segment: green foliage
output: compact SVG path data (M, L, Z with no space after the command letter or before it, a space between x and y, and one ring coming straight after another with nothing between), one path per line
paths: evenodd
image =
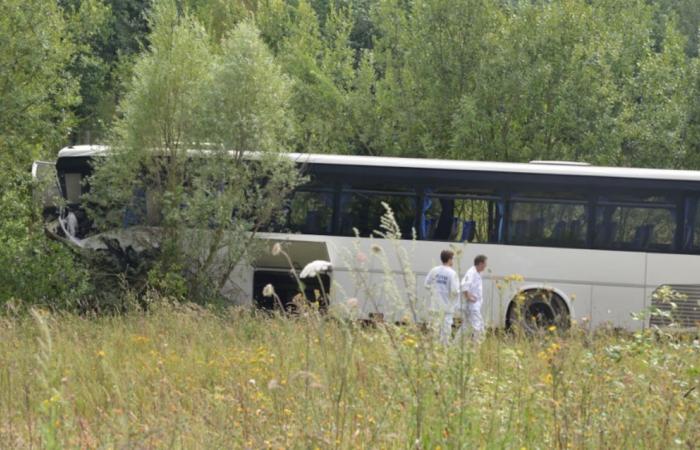
M688 116L688 120L685 138L685 142L686 150L685 154L684 167L696 169L700 169L700 71L700 67L697 60L693 64L693 74L692 85L688 91L688 101L690 105Z
M79 94L81 101L74 108L76 119L76 129L72 132L78 135L87 134L83 137L88 141L95 137L99 137L99 133L104 130L105 122L109 121L113 111L110 107L110 92L107 82L111 69L110 65L98 51L99 43L104 42L109 33L108 23L111 13L110 8L99 0L67 0L60 3L66 22L66 33L75 44L76 49L69 67L70 74L79 82L80 88ZM90 135L98 132L97 136Z
M121 106L122 119L116 124L115 139L123 140L127 146L137 151L145 152L147 148L162 149L172 156L178 156L199 132L201 126L198 119L199 101L203 92L203 83L208 74L208 66L211 56L207 33L194 18L186 14L180 16L174 2L155 2L148 20L152 31L149 35L150 46L148 51L138 59L133 70L134 77L130 84L130 89Z
M472 0L299 1L271 0L252 1L188 0L179 7L191 11L216 47L239 22L253 19L284 72L294 81L290 105L296 133L291 146L300 151L489 159L495 160L572 159L609 164L678 167L693 163L696 144L692 92L694 80L700 4L691 0L617 1L558 0L551 2ZM129 59L115 56L139 51L132 42L146 41L145 26L135 27L148 5L109 1L112 14L107 31L93 36L95 56L83 58L81 92L85 101L78 111L85 127L98 128L109 122L120 93L118 78L129 75ZM99 23L99 14L94 13L92 23Z
M213 43L220 43L227 33L231 31L240 21L251 17L251 9L255 8L256 1L236 0L184 0L182 5L189 10L207 30L211 38Z
M145 13L151 1L123 0L64 0L59 2L68 23L67 33L76 44L77 51L69 68L72 77L80 81L80 92L81 102L73 110L78 121L71 134L71 140L78 143L90 143L103 142L115 116L118 102L124 93L124 85L130 77L130 72L134 57L140 52L148 31Z
M0 307L10 302L20 307L31 305L43 305L50 308L69 309L77 308L83 295L89 292L87 269L77 262L69 249L58 243L46 239L40 218L40 213L32 202L32 191L33 185L24 174L5 173L4 189L0 189L0 242L0 268Z
M346 90L342 84L348 76L352 76L351 60L347 58L347 35L349 31L347 22L340 24L326 36L324 36L315 11L306 1L302 1L295 7L279 0L273 0L258 12L258 19L261 24L262 34L269 41L277 40L270 46L277 49L278 59L285 72L295 80L291 103L297 127L296 149L300 151L331 152L344 153L347 124L345 120L345 100ZM282 20L284 33L280 36L276 23ZM334 22L344 22L342 18L335 16Z
M665 21L670 17L674 17L678 30L685 36L685 50L687 55L694 58L698 56L698 41L700 25L700 3L695 0L656 0L652 3L658 5L658 18L659 24L663 27Z
M230 284L230 276L236 265L252 257L254 233L264 224L276 219L283 197L297 183L298 177L291 161L278 157L277 153L286 147L291 131L287 111L289 84L251 23L242 21L227 35L219 48L212 48L209 36L197 20L186 11L179 11L173 1L156 1L150 19L149 50L136 62L131 87L121 106L123 117L116 123L111 151L97 162L90 198L96 224L104 229L120 226L127 211L140 211L147 225L159 225L159 231L139 244L159 248L158 270L164 279L174 279L177 292L181 277L187 280L190 299L212 299ZM256 161L246 161L243 154L252 150L259 152ZM139 192L144 200L138 204Z
M447 1L438 0L363 2L301 2L294 4L278 0L259 2L254 15L266 41L275 52L284 70L295 81L292 105L297 126L296 148L301 151L488 159L495 160L570 159L617 165L649 165L679 168L688 162L692 102L687 94L695 78L694 64L684 53L692 56L689 30L695 7L681 2L559 0L555 2L472 0Z
M241 22L226 37L222 43L221 55L216 58L211 70L211 80L204 93L207 111L205 112L206 128L203 138L219 144L225 149L240 152L251 150L266 152L277 151L287 146L286 140L291 132L291 120L286 109L289 101L291 83L282 73L269 50L261 39L255 25L249 22Z
M493 1L470 0L446 2L434 1L413 2L409 11L400 4L386 3L376 10L380 38L375 50L377 61L386 61L385 77L377 83L380 110L389 111L394 137L385 147L401 154L495 160L570 159L618 165L680 166L684 149L683 135L688 107L685 94L690 76L682 39L671 23L656 36L652 34L655 8L642 1L615 2L566 0L555 2L519 2L512 6L498 6ZM392 92L379 97L382 89ZM411 32L396 32L397 27Z
M76 49L75 45L70 39L67 24L61 12L55 3L38 0L25 1L9 0L0 3L0 89L1 112L0 117L0 167L13 169L20 168L27 171L33 159L47 154L45 149L59 146L73 120L66 110L79 102L77 82L67 70Z
M77 45L70 38L68 23L55 3L42 1L19 1L9 0L0 3L0 123L0 240L0 306L13 299L24 304L42 304L59 307L73 307L85 291L85 270L76 264L68 250L45 238L40 215L32 201L33 184L30 175L31 160L50 156L49 149L59 147L74 121L70 111L78 102L78 84L68 71L77 50Z

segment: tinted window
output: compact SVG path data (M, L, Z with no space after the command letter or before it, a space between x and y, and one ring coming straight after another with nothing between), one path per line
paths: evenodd
M684 243L684 249L694 251L700 251L700 200L694 198L686 199Z
M358 230L361 236L366 237L376 230L381 230L381 217L387 212L381 202L388 203L401 230L402 238L407 239L412 238L415 221L417 198L411 193L380 193L357 191L345 191L341 194L340 207L340 227L339 234L345 236L354 236L354 229Z
M514 200L511 204L508 232L508 243L524 245L538 245L576 247L582 247L586 245L588 207L584 204L572 203L563 203L533 200Z
M639 204L631 205L618 205L607 203L601 203L597 209L594 236L595 247L625 250L647 250L666 251L671 250L676 226L675 215L675 209L669 207Z
M65 192L65 196L68 203L73 204L78 204L80 201L80 197L82 194L82 175L79 173L65 173L64 176Z
M419 225L420 234L424 239L433 240L463 242L496 242L498 238L497 231L500 215L498 211L497 202L489 199L448 197L427 194L424 198L424 203Z
M333 196L332 192L296 191L289 204L288 226L290 231L308 234L330 234L332 230L333 200Z

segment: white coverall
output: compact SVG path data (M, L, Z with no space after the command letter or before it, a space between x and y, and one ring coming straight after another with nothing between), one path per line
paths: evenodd
M483 284L481 275L474 265L467 272L464 277L461 284L462 300L462 308L463 320L457 335L467 332L467 327L470 327L472 331L472 338L477 341L482 337L484 330L484 323L481 312L481 308L483 303ZM470 301L465 293L471 294L475 301Z
M454 313L458 306L459 284L458 274L451 267L444 265L433 267L425 279L425 287L430 292L431 300L430 307L431 321L439 330L440 341L444 344L448 343L451 336Z

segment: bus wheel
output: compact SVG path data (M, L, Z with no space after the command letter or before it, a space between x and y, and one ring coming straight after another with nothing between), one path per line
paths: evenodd
M563 299L553 291L542 289L525 291L519 294L511 302L508 308L506 319L506 329L520 329L528 333L533 333L539 331L546 330L554 326L558 329L567 329L570 325L570 318L568 309Z

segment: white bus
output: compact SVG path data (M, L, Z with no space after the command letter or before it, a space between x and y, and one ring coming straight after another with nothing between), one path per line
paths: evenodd
M633 316L653 308L669 311L672 305L655 292L673 291L673 319L684 327L696 327L700 320L700 171L602 167L558 162L507 163L313 154L288 154L309 177L309 182L298 188L287 202L287 223L270 226L260 238L282 242L298 269L313 260L330 260L334 269L324 280L333 303L359 302L359 316L383 315L386 320L401 320L402 312L387 305L386 267L372 254L371 245L381 247L397 280L393 287L424 297L423 280L430 268L438 263L441 249L455 247L462 250L458 265L461 278L476 254L487 255L491 272L485 273L484 316L491 326L508 326L518 317L536 317L539 325L584 321L595 327L604 324L630 329L669 324L666 317L656 315L641 321ZM78 212L83 179L90 174L90 160L105 147L77 146L61 149L56 164L58 183L70 210L78 211L77 237L96 244L98 236L90 236L89 225ZM245 292L234 301L267 305L261 288L271 282L283 296L296 290L285 258L268 254L242 270L235 281ZM398 258L388 241L370 236L380 225L384 202L390 205L402 232L403 245L409 255L415 286L406 286ZM362 266L366 279L357 284L357 266ZM502 281L510 274L521 274L509 283ZM516 302L518 294L525 294L526 302Z

